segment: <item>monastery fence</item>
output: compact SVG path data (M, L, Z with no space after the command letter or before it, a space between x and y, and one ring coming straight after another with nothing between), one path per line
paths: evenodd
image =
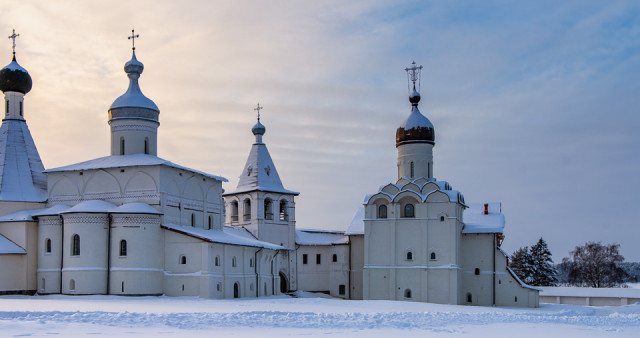
M640 302L640 289L636 288L592 288L570 287L544 287L540 293L540 303L563 304L590 306L621 306L634 304Z

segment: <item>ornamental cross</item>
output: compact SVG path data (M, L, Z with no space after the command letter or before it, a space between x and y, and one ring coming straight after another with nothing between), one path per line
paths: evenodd
M135 39L140 37L140 35L134 33L134 29L132 29L132 35L127 37L130 40L132 40L132 48L135 52Z
M258 103L256 108L253 109L258 112L257 119L259 123L260 120L260 110L264 108Z
M417 66L415 61L413 61L411 65L411 67L405 68L405 71L407 71L410 81L412 81L415 89L415 82L419 80L420 78L421 68L422 70L423 66Z
M8 38L13 40L12 46L13 52L14 57L15 55L16 42L16 38L20 35L15 33L15 29L13 29L13 33Z

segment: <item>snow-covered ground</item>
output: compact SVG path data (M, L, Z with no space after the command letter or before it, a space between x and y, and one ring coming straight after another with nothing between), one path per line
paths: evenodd
M386 301L349 301L303 294L304 298L293 298L282 296L256 299L214 300L194 298L93 296L0 296L0 337L83 337L87 335L129 337L209 337L213 336L258 337L306 336L357 337L398 337L417 336L444 337L464 336L473 337L640 337L640 304L617 307L589 307L543 304L537 309L474 307Z

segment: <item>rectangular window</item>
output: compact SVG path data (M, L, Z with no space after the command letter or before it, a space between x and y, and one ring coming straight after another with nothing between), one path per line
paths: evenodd
M337 254L333 254L332 259L333 262L337 262Z
M321 264L321 254L316 254L316 264Z
M19 102L19 112L20 116L23 116L23 102Z
M302 258L303 264L308 264L308 256L307 254L303 254Z
M345 285L339 285L339 295L340 295L344 296L346 292L346 288Z

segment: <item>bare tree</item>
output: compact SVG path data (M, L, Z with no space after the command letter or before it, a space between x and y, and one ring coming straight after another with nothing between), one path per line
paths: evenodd
M601 242L587 242L585 245L576 247L570 254L572 255L571 259L565 257L562 262L563 266L568 272L568 281L570 285L593 287L595 288L620 286L623 282L624 272L618 265L624 261L624 257L619 254L619 244L602 245Z

